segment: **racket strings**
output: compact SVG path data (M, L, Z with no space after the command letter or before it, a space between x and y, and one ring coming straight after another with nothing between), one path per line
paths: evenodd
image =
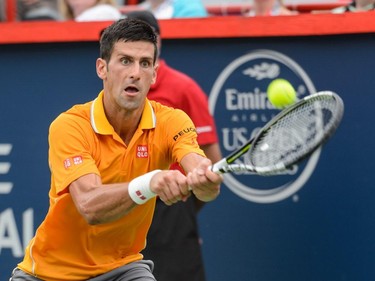
M336 110L336 103L334 99L320 99L318 96L317 99L313 99L309 102L295 108L286 114L259 135L248 155L245 158L245 162L251 160L251 165L258 167L271 167L272 170L277 167L281 168L297 161L314 149L320 144L327 134L336 123L333 112Z

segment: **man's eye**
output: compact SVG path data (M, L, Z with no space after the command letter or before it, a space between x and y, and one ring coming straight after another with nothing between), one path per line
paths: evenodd
M125 65L129 64L130 62L130 60L126 58L122 58L124 59L121 59L121 63Z
M148 61L142 61L141 64L141 66L146 68L150 66L150 62Z

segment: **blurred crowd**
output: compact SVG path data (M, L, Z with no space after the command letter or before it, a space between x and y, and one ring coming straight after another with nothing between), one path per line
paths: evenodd
M209 14L202 0L138 0L135 5L133 0L130 5L127 0L14 0L16 11L15 20L20 21L51 20L59 21L64 20L87 21L114 20L121 18L128 7L134 9L145 9L151 11L157 19L163 19L187 17L207 17ZM294 15L299 13L294 10L288 9L282 0L251 0L251 10L246 12L245 16L262 16L285 15ZM329 11L333 13L355 12L371 10L374 10L375 0L354 0L350 4L341 6ZM7 0L0 0L0 20L5 21L7 15L6 10Z

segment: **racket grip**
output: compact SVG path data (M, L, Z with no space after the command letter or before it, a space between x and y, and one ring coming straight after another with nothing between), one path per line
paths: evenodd
M218 174L220 174L224 173L224 170L221 168L228 166L227 160L228 159L224 158L214 164L211 168L212 171Z
M223 159L217 162L213 165L208 167L212 171L215 173L220 174L222 174L226 171L225 170L221 168L229 166L228 165L226 158L223 158ZM188 188L190 192L193 189L190 186Z

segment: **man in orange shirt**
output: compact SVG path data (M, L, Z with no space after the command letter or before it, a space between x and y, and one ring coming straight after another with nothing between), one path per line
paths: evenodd
M24 259L13 272L10 281L29 280L94 280L98 281L111 280L155 280L152 274L153 263L143 259L141 252L146 245L146 236L152 220L156 195L167 205L186 200L191 193L204 202L214 200L219 194L222 177L212 172L209 168L212 164L198 146L196 130L191 120L183 111L167 107L146 98L149 89L156 79L157 36L149 25L141 21L126 19L114 23L103 32L100 42L100 56L96 63L97 74L103 81L103 90L94 101L73 107L56 118L50 126L49 139L49 163L51 171L50 205L48 213L27 247ZM186 176L177 170L167 170L172 162L179 162L186 172Z

